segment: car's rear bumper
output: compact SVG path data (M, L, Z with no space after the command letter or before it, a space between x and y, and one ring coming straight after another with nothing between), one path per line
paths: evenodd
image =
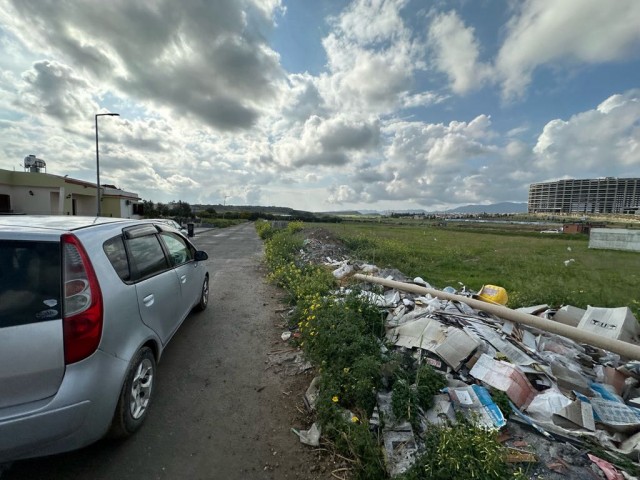
M67 367L64 378L57 393L52 398L17 407L0 409L0 463L19 459L58 453L82 447L96 441L106 433L110 424L124 377L128 366L127 362L98 350L89 358Z
M50 410L19 418L0 421L0 462L10 460L42 447L50 443L71 435L81 429L85 421L91 405L90 401L86 401L58 409Z

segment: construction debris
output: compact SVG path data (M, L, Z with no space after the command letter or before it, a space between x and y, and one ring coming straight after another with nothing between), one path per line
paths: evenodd
M639 362L624 362L622 353L629 354L628 358L638 359L639 347L637 321L629 309L603 309L591 307L585 311L572 307L563 309L561 316L562 323L553 322L553 312L544 304L515 312L501 305L507 294L495 286L484 287L484 298L468 290L462 300L453 291L442 292L423 286L428 283L419 278L421 285L406 284L357 274L355 278L394 287L376 295L396 301L386 303L387 321L387 338L393 342L396 348L422 351L425 356L440 361L441 370L464 384L447 390L454 409L480 426L499 429L508 424L505 418L512 414L548 438L574 439L579 443L586 437L610 449L629 448L630 435L640 431L640 393L638 385ZM512 402L513 411L500 412L485 386L504 392ZM538 462L534 453L510 450L509 462ZM424 416L436 424L449 409L441 397L436 402L441 413L426 412ZM561 460L548 461L550 471L567 470ZM571 336L559 336L549 324L558 325ZM598 348L603 345L613 346L617 354ZM640 442L635 441L631 451L637 456ZM633 402L637 398L636 404L624 402L623 393ZM543 322L530 321L527 317L532 317Z
M385 318L387 344L403 352L413 352L418 361L430 364L447 377L448 386L435 396L433 408L425 412L419 411L419 425L396 421L391 408L391 392L378 392L378 401L369 425L381 432L389 475L395 476L409 469L424 447L421 443L426 428L456 423L456 412L482 427L510 432L505 436L509 462L536 464L531 474L550 479L571 478L592 478L596 468L602 478L633 478L597 456L586 456L585 441L637 465L640 457L640 327L631 310L589 307L585 310L568 305L555 309L545 304L514 310L505 307L508 293L500 286L486 285L477 293L461 285L459 289L449 286L439 291L419 276L410 281L400 272L350 260L344 254L337 261L324 254L321 262L332 267L336 278L344 284L349 278L365 282L361 297L379 307ZM504 408L504 402L496 402L495 392L504 392L511 402L509 408ZM308 407L313 403L316 378L304 397ZM384 289L366 287L372 283L383 285ZM303 256L318 258L305 248ZM534 450L521 450L522 444ZM324 247L325 253L335 247Z
M377 394L379 411L385 420L382 436L383 440L385 457L388 471L392 477L403 473L412 466L418 451L418 447L411 424L407 421L398 421L393 413L392 406L392 398L390 392L380 392Z

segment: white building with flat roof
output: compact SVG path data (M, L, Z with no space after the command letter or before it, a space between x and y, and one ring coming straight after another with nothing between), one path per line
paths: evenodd
M63 176L44 173L35 168L29 171L21 172L0 169L0 214L66 215L95 216L97 212L96 184ZM121 190L111 185L101 185L101 215L108 217L133 218L141 218L141 201L137 193Z

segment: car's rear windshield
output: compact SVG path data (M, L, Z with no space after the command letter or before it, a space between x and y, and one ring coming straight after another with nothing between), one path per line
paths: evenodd
M0 240L0 328L50 320L61 318L61 261L60 244L56 242L22 241L14 241Z

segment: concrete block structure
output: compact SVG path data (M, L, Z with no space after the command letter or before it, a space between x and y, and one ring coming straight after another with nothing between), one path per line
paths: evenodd
M633 251L640 252L640 230L617 229L595 228L590 231L589 248Z
M528 213L579 214L640 214L640 178L618 178L609 177L597 179L575 179L531 184L529 188L528 205Z

